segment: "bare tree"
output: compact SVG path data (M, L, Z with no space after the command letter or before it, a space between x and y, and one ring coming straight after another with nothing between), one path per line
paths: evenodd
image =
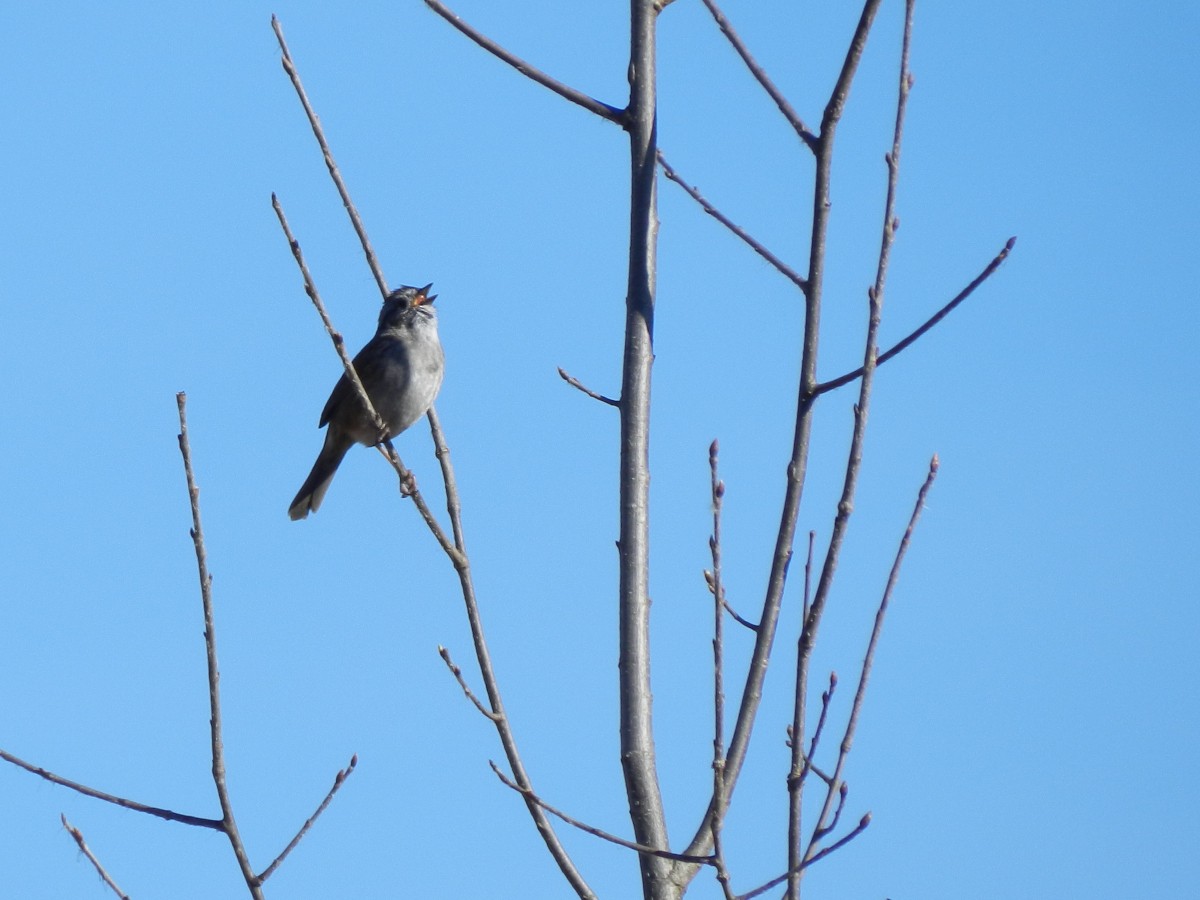
M627 133L629 140L629 245L620 395L607 398L560 369L564 381L617 412L620 419L618 574L620 760L630 815L631 837L616 836L583 822L539 796L521 758L489 652L475 590L448 441L434 409L427 414L442 477L449 529L445 528L389 440L378 447L457 574L483 690L478 693L444 647L441 656L468 699L495 728L508 766L493 766L500 781L521 795L535 827L572 890L582 899L596 896L556 833L555 819L635 853L646 900L677 900L701 872L710 871L727 899L756 897L782 885L788 898L800 897L804 870L867 830L870 813L842 821L848 800L845 774L876 649L900 567L939 463L932 457L879 601L846 720L829 765L818 764L818 752L826 748L838 678L821 679L810 668L855 500L876 370L937 324L995 271L1013 248L1012 238L965 288L907 337L882 351L877 343L887 276L898 221L896 209L906 104L913 82L909 66L914 0L905 0L892 144L886 152L881 233L875 272L867 279L862 366L823 381L817 375L836 136L881 0L866 0L818 126L810 129L752 54L715 0L702 0L715 24L814 160L807 269L800 272L723 213L669 163L657 143L656 27L670 0L630 0L629 95L618 105L597 100L553 78L494 42L437 0L425 0L426 5L471 40L536 83ZM712 504L711 567L703 573L713 600L712 789L704 812L683 848L670 847L655 751L651 672L649 453L657 260L657 192L659 171L792 284L803 300L804 324L791 446L780 454L784 476L779 524L769 558L761 607L752 615L731 607L723 582L722 511L725 485L720 476L718 441L709 447ZM787 813L778 876L748 887L723 848L724 825L751 743L794 557L816 405L827 394L853 383L858 390L843 481L822 559L814 559L814 538L809 533L804 571L802 628L797 636L787 778ZM0 751L0 757L65 787L151 815L220 831L227 836L251 896L262 897L262 886L329 803L356 763L340 772L324 801L275 860L256 874L239 835L225 779L212 597L182 393L179 397L181 435L202 599L211 708L212 772L222 816L212 820L152 807L82 786ZM284 63L382 295L389 291L386 280L276 19L272 20ZM311 297L358 395L374 414L276 196L272 204ZM726 712L726 624L752 633L754 645L731 716ZM122 893L77 832L63 822L114 893Z

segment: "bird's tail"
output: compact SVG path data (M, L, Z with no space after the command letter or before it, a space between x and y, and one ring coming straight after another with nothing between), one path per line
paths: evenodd
M309 475L289 507L288 514L291 520L305 519L310 512L316 512L319 508L335 474L346 453L353 444L353 440L341 435L335 435L331 425L320 453Z

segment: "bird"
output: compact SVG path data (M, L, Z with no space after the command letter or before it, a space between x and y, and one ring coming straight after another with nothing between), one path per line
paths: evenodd
M321 414L318 427L328 426L322 448L310 473L288 509L290 520L300 520L317 511L345 454L356 442L371 447L400 434L428 411L442 386L445 359L438 334L436 311L432 305L437 296L429 293L432 283L422 287L400 286L384 297L375 336L356 354L352 364L372 403L387 428L382 436L344 372L338 380Z

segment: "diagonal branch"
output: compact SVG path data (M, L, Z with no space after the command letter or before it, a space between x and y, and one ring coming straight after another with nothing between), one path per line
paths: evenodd
M68 788L86 796L101 800L130 810L185 824L217 830L223 830L223 822L219 820L182 814L171 810L148 805L97 790L88 786L65 778L38 766L25 761L1 749L0 758L27 771L55 784Z
M307 818L297 833L284 849L259 877L259 882L263 883L270 877L292 851L311 828L317 819L327 808L348 777L355 770L357 763L357 754L353 754L347 768L339 771L335 777L333 785L313 814Z
M657 160L667 178L677 184L697 202L705 212L717 220L749 246L765 260L802 290L806 288L805 279L757 240L717 209L693 186L684 181L669 164L660 149L657 153Z
M291 81L306 114L322 153L326 165L363 247L367 262L383 295L388 295L387 283L380 265L367 237L365 229L356 209L350 199L348 191L325 138L319 119L309 101L283 35L281 24L276 16L272 15L271 23L282 52L282 64Z
M626 111L606 104L557 80L518 57L467 23L438 0L425 0L427 6L475 43L524 75L555 93L604 119L626 128Z
M591 398L610 406L619 408L620 402L596 392L587 387L560 367L557 370L560 376L565 382Z
M689 862L701 865L712 865L714 861L712 857L702 856L690 856L659 849L630 841L583 822L552 806L543 800L531 790L522 788L504 774L494 762L489 761L489 765L503 784L535 803L541 808L568 824L591 835L614 844L662 859Z
M69 823L64 814L60 814L60 818L64 827L76 843L80 851L92 864L98 875L121 900L130 900L129 896L119 887L87 845L82 833L79 829Z
M886 351L878 355L875 365L881 365L897 355L929 331L965 300L985 281L991 276L1008 257L1015 245L1017 237L1010 238L997 256L990 261L983 271L950 301L918 328ZM820 383L814 390L817 395L823 394L843 386L859 378L863 373L863 367L859 368L829 381Z
M783 94L753 57L746 46L721 10L713 0L702 0L717 25L746 65L748 69L776 104L779 110L804 143L815 152L818 138L804 125L797 113Z

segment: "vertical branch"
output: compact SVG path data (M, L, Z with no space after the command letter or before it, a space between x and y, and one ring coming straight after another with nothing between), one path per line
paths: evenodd
M809 266L804 288L805 314L797 404L792 449L786 469L785 493L760 623L726 760L725 798L714 798L686 853L699 855L711 845L711 819L717 807L728 803L746 755L761 697L793 549L805 478L812 427L812 415L817 396L817 361L826 243L831 205L830 191L833 147L836 131L872 22L882 0L866 0L856 31L822 119L820 135L810 142L816 156ZM682 879L695 875L695 867L685 872L686 863L677 865L675 876ZM803 746L803 718L801 714L792 738Z
M714 604L713 656L714 668L713 688L714 704L713 755L713 796L718 803L711 821L711 832L716 876L727 900L733 900L730 877L725 863L721 832L726 807L720 802L725 795L723 645L723 627L725 608L721 563L721 513L725 485L719 478L718 465L719 444L715 439L710 446L709 456L713 521L713 531L709 541L713 567L711 582Z
M199 491L192 468L186 418L186 393L180 392L177 396L180 431L178 439L183 459L193 522L190 533L195 547L202 598L210 706L210 722L212 773L222 813L222 830L226 833L252 897L262 900L261 882L254 873L237 827L227 787L222 735L222 722L219 683L220 678L217 655L211 586L212 578L208 570L199 506Z
M649 426L657 231L656 192L656 9L653 0L631 0L630 99L627 120L631 158L630 243L620 415L619 516L619 657L621 758L634 833L638 843L666 850L668 838L656 768L652 723L649 629ZM639 857L646 900L679 895L665 879L670 866L666 860L645 854Z
M854 504L878 352L878 334L885 281L896 226L895 207L899 160L907 98L911 83L908 62L914 0L907 0L903 35L896 117L892 148L886 157L888 176L880 250L874 282L868 292L868 322L858 402L854 405L854 423L842 492L816 591L803 623L797 649L797 670L793 717L793 742L789 787L787 900L799 900L803 861L813 858L815 837L805 851L802 847L801 830L803 787L805 718L811 655ZM833 133L840 116L878 4L877 0L867 0L847 58L825 112L817 165L818 198L822 198L814 216L814 225L819 225L822 254L828 222L830 169ZM825 802L814 831L816 837L825 825L836 794L842 786L838 772L827 785ZM817 247L818 228L814 228L814 253Z

